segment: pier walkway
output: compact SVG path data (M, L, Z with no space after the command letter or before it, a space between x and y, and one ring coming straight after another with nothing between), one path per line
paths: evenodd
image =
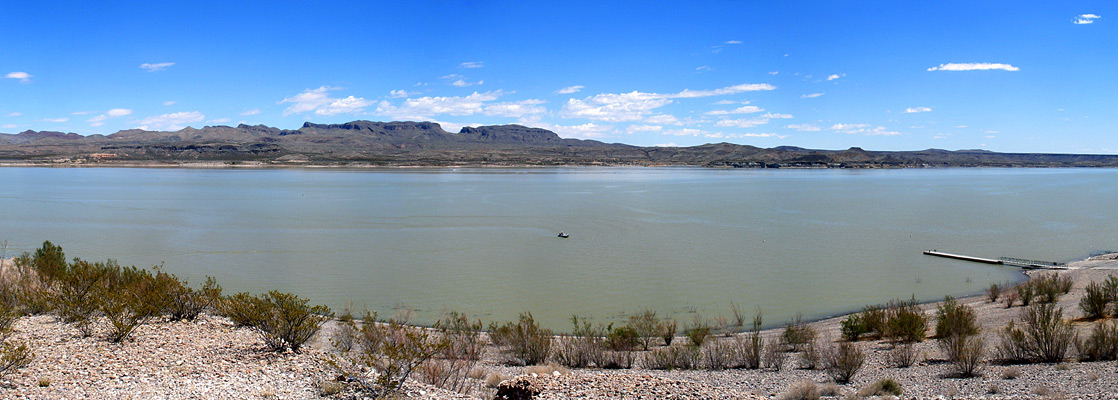
M977 257L943 252L936 250L929 250L922 253L928 255L982 263L1000 265L1006 265L1018 267L1025 269L1068 269L1066 263L1005 257L1000 257L996 259Z

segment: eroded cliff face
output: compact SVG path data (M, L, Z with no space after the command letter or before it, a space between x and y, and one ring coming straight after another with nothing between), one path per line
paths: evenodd
M211 126L170 131L123 130L107 136L30 130L15 134L0 134L0 160L31 162L185 162L189 161L335 164L358 163L382 165L680 165L765 168L784 167L835 168L990 166L1015 167L1026 166L1039 167L1118 166L1118 155L1017 154L972 150L951 151L932 149L919 151L889 152L868 151L855 147L844 150L814 150L787 146L765 148L727 143L719 143L688 147L642 147L589 140L565 139L548 130L517 125L466 127L457 133L446 132L437 122L398 122L352 121L340 124L317 124L306 121L300 129L288 130L261 125Z

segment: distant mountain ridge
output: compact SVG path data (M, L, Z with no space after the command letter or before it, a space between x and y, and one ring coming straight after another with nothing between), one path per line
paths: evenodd
M378 122L361 120L338 124L305 123L299 129L287 130L262 125L210 126L170 131L123 130L112 134L83 136L73 133L28 130L17 134L0 134L0 161L22 163L176 163L209 162L275 164L426 166L463 165L676 165L765 168L783 167L876 168L981 166L1014 167L1118 167L1118 155L996 153L983 150L868 151L855 147L844 150L817 150L788 146L769 148L723 143L684 147L646 147L579 139L565 139L548 130L517 125L466 127L455 133L446 132L437 122Z

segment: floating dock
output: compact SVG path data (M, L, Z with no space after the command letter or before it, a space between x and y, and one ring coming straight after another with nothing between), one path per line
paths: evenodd
M935 250L929 250L922 253L928 255L981 263L1013 266L1025 269L1068 269L1066 263L1035 260L1022 259L1006 257L1001 257L994 259L955 254L951 253L942 252Z
M1005 263L1002 260L977 257L949 253L933 250L923 251L923 254L928 255L943 257L975 262L1000 265Z

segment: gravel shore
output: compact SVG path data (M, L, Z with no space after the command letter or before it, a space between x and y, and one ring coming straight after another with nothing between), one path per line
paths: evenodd
M12 338L28 343L36 355L31 365L0 378L0 398L45 399L303 399L324 398L322 387L338 374L325 360L330 353L327 329L302 353L267 353L257 334L234 326L225 318L203 315L195 322L157 322L139 327L132 340L122 344L110 344L98 335L82 338L77 330L51 316L26 316L15 323ZM866 366L848 385L837 385L838 398L843 398L886 376L899 382L904 390L902 398L937 399L980 398L1003 399L1118 399L1118 362L1067 362L1063 364L986 365L979 377L964 379L949 377L949 366L933 340L917 344L918 363L908 368L892 368L886 363L890 345L879 341L860 342L867 354ZM535 380L541 389L540 399L750 399L780 397L791 385L810 380L822 386L832 381L824 371L795 369L797 355L792 353L782 371L735 370L713 371L599 370L587 369L532 375L527 368L504 365L501 355L491 345L473 375ZM1088 282L1104 280L1111 272L1118 274L1118 260L1109 255L1070 264L1071 270L1058 272L1073 278L1073 290L1058 301L1067 318L1077 319L1082 315L1077 306ZM989 350L998 340L995 331L1017 317L1022 307L1005 308L1004 303L991 303L982 295L960 300L976 309ZM413 381L407 395L412 399L464 398L468 397ZM839 317L809 324L824 337L839 338ZM490 398L495 391L484 388L481 377L472 396ZM1098 322L1075 321L1076 330L1085 331ZM765 330L764 336L779 336L781 329ZM922 306L929 313L935 309L935 303Z

